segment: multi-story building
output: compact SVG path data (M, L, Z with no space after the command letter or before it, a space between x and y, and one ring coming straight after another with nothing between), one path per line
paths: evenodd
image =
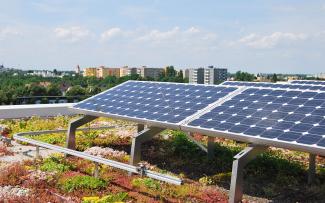
M101 67L97 68L96 73L96 77L99 78L104 78L108 76L111 76L120 77L120 69L118 68L106 68L103 66L99 66Z
M85 68L84 72L84 76L91 77L104 78L108 76L111 76L120 77L120 69L118 68L107 68L103 66L101 66L97 68L90 67L92 68Z
M189 78L190 76L189 75L189 71L190 73L189 69L185 69L184 73L185 71L184 78Z
M86 77L96 77L97 76L96 71L97 73L97 68L88 67L90 68L85 68L84 71L83 75Z
M321 79L325 79L325 73L317 73L319 74L315 74L314 77L317 78Z
M227 69L221 68L216 68L212 66L207 67L209 68L205 68L189 69L189 73L188 74L190 83L203 84L218 84L223 81L227 80Z
M158 79L160 75L164 72L164 68L149 68L145 66L141 66L143 67L139 68L141 77L145 78L149 78Z
M125 67L120 68L120 77L133 75L135 74L139 74L140 76L140 69L136 68L135 67L131 68L127 66L123 66Z
M47 70L35 70L26 74L29 75L38 76L45 77L56 77L56 74L54 72Z

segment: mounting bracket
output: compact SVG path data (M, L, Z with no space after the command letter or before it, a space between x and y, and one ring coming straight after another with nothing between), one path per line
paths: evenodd
M146 141L151 139L151 138L164 130L165 129L161 128L153 127L144 129L144 125L140 124L138 126L138 132L132 139L131 151L130 155L131 155L129 163L134 166L138 164L140 162L141 158L141 147L142 143Z
M75 150L76 146L76 140L75 142L76 132L77 128L96 119L97 117L88 115L84 115L86 116L83 116L74 120L69 123L69 127L67 133L67 141L66 139L67 148L70 149Z
M232 169L231 183L229 195L229 202L232 203L237 203L241 201L242 200L243 192L243 170L246 165L252 160L256 158L259 154L264 152L267 148L267 146L255 145L250 145L236 155L234 157L235 161L234 159Z

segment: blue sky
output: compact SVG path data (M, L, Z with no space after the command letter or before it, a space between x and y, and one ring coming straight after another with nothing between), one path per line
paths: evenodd
M7 66L18 67L24 69L36 68L41 69L73 69L78 64L82 67L102 65L116 67L127 65L132 66L146 65L156 67L171 65L182 68L192 68L200 66L214 65L218 67L226 67L232 72L239 70L252 72L301 73L314 73L325 72L325 1L274 0L236 1L215 1L168 0L140 1L78 0L0 0L1 5L0 20L0 62Z

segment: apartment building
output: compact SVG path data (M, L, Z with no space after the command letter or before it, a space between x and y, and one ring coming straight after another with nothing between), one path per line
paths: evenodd
M132 68L126 66L121 68L107 68L103 66L101 66L97 68L85 68L84 72L84 76L91 76L99 78L104 78L108 76L112 76L119 77L126 76L134 74L138 74L142 77L145 78L149 78L158 79L160 75L164 72L164 68L149 68L145 66L143 66L139 68L132 67Z
M156 79L160 77L159 76L166 70L163 68L149 68L145 66L141 66L143 67L139 68L139 72L141 77L146 78L152 78Z
M90 68L85 68L83 74L85 77L96 77L97 75L96 71L97 73L97 68L88 67Z
M203 68L203 67L195 69L189 69L188 72L189 81L190 83L201 84L218 84L223 81L227 80L227 69L221 68L216 68L212 66L207 67L209 68Z
M91 68L85 68L84 72L84 76L89 77L106 78L104 77L111 76L120 77L120 69L118 68L107 68L103 66L101 66L97 68L89 67Z
M97 68L96 73L96 77L99 78L104 78L108 76L111 76L120 77L120 69L118 68L107 68L103 66L99 66L101 67Z
M120 69L120 77L133 75L135 74L139 74L140 76L140 70L138 68L134 67L130 68L132 67L125 66L121 68Z

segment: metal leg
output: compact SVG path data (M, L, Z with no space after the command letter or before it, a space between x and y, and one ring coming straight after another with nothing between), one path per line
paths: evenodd
M193 134L194 133L189 132L186 134L188 139L189 139L193 142L202 150L207 153L209 159L213 158L214 156L214 152L216 147L214 141L214 137L208 136L208 142L207 147L201 144L201 143L194 139Z
M99 165L96 161L94 164L95 164L94 173L94 177L97 178L99 177Z
M208 149L203 145L194 139L193 134L194 133L188 132L187 134L187 138L191 140L193 142L202 150L207 153L208 153Z
M316 155L314 154L309 154L309 163L308 178L308 184L313 184L315 180L316 172Z
M259 154L265 151L268 148L265 146L252 146L254 145L247 147L242 151L235 156L234 159L232 169L231 183L229 195L229 202L232 203L237 203L241 201L242 200L243 192L243 170L246 164L250 162L252 160Z
M40 150L39 152L40 148L39 146L36 146L35 157L35 159L39 159L40 157Z
M76 129L81 126L92 121L98 117L86 115L82 117L75 120L71 122L70 122L67 134L67 140L66 142L67 148L75 150L75 145L76 147L75 140Z
M216 146L214 140L215 142L215 137L208 136L208 144L207 146L208 158L211 159L214 157L214 153L215 153Z
M137 124L137 131L138 133L144 130L145 128L146 127L142 124Z
M152 128L143 130L138 133L137 135L132 138L131 152L130 163L131 165L135 165L139 163L141 159L141 144L146 141L150 139L154 136L163 131L165 129L153 127Z

